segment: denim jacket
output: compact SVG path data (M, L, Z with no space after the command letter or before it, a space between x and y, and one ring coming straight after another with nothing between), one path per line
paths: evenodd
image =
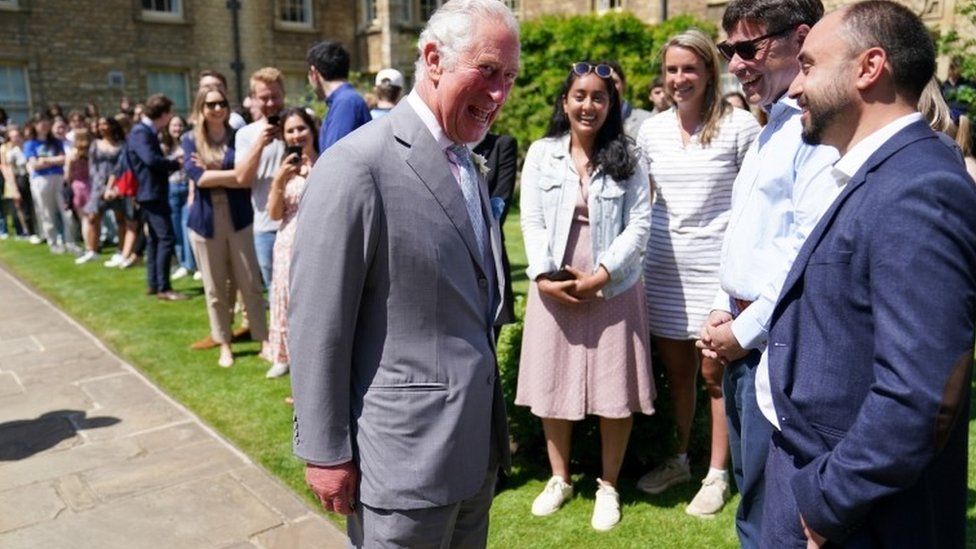
M541 274L559 269L562 265L574 212L580 178L572 164L569 149L569 134L556 138L545 138L532 143L527 154L521 177L520 219L528 262L527 275L531 281ZM603 297L610 298L628 289L639 280L642 269L642 258L650 228L649 180L639 165L629 179L622 181L613 180L598 167L590 178L588 204L595 272L602 264L610 274L610 281L602 290Z

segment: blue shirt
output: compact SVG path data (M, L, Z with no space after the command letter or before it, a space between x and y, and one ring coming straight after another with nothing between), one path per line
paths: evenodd
M214 238L214 215L211 194L213 189L196 187L196 197L188 212L187 226L202 237L209 238ZM235 231L243 229L252 224L254 215L250 197L250 188L225 188L230 210L231 221ZM182 137L181 144L184 154L186 175L194 184L199 181L205 170L201 169L189 160L197 150L192 132L188 132ZM234 169L235 152L233 146L233 138L228 141L228 145L220 170L226 170Z
M37 139L27 141L24 146L24 155L26 159L53 157L64 155L64 148L60 140L52 137L45 141L35 140ZM45 168L33 170L30 175L38 175L42 176L51 175L64 175L63 165L57 166L50 166Z
M349 82L343 84L332 93L326 100L328 111L319 134L319 154L323 153L331 146L354 130L372 120L368 106Z

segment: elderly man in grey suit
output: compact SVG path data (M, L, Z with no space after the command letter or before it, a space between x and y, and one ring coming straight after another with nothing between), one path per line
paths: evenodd
M490 207L479 160L465 144L480 141L504 105L518 70L520 48L517 22L504 4L495 0L449 0L431 17L418 42L417 83L412 93L386 116L356 130L326 152L313 169L300 207L292 268L289 323L295 414L294 449L307 464L306 480L326 509L350 516L346 526L353 547L477 547L486 545L488 518L498 467L508 463L504 405L493 346L493 322L500 309L503 284L499 227Z

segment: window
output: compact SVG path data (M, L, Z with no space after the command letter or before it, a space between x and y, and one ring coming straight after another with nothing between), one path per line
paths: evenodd
M595 8L597 12L604 12L614 10L619 10L622 6L622 0L595 0Z
M190 105L188 82L186 73L182 71L170 70L159 70L147 72L147 95L151 95L157 93L162 93L174 102L174 111L185 115L189 113Z
M441 0L419 0L420 16L420 20L425 23L442 4L444 2Z
M28 89L26 71L24 67L19 65L6 65L0 64L0 103L5 109L12 120L18 123L25 123L29 117L30 109L30 100Z
M288 24L304 26L311 26L312 22L311 0L278 0L278 18L280 22Z
M0 9L16 9L18 6L18 0L0 0Z
M154 16L182 17L182 0L142 0L142 5L143 13Z
M521 5L521 0L503 0L503 2L512 12L517 18L520 15Z
M363 7L364 21L366 25L370 25L376 21L378 17L377 10L377 0L363 0Z

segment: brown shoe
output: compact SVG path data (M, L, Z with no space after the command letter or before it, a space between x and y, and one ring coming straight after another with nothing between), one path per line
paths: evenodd
M250 331L249 326L242 326L238 328L233 330L232 335L232 342L251 341L252 339Z
M215 348L219 346L219 344L213 340L212 336L208 334L205 338L195 342L190 345L190 350L206 350Z
M157 299L164 301L178 301L187 300L188 298L186 295L175 292L171 290L163 291L156 294Z

